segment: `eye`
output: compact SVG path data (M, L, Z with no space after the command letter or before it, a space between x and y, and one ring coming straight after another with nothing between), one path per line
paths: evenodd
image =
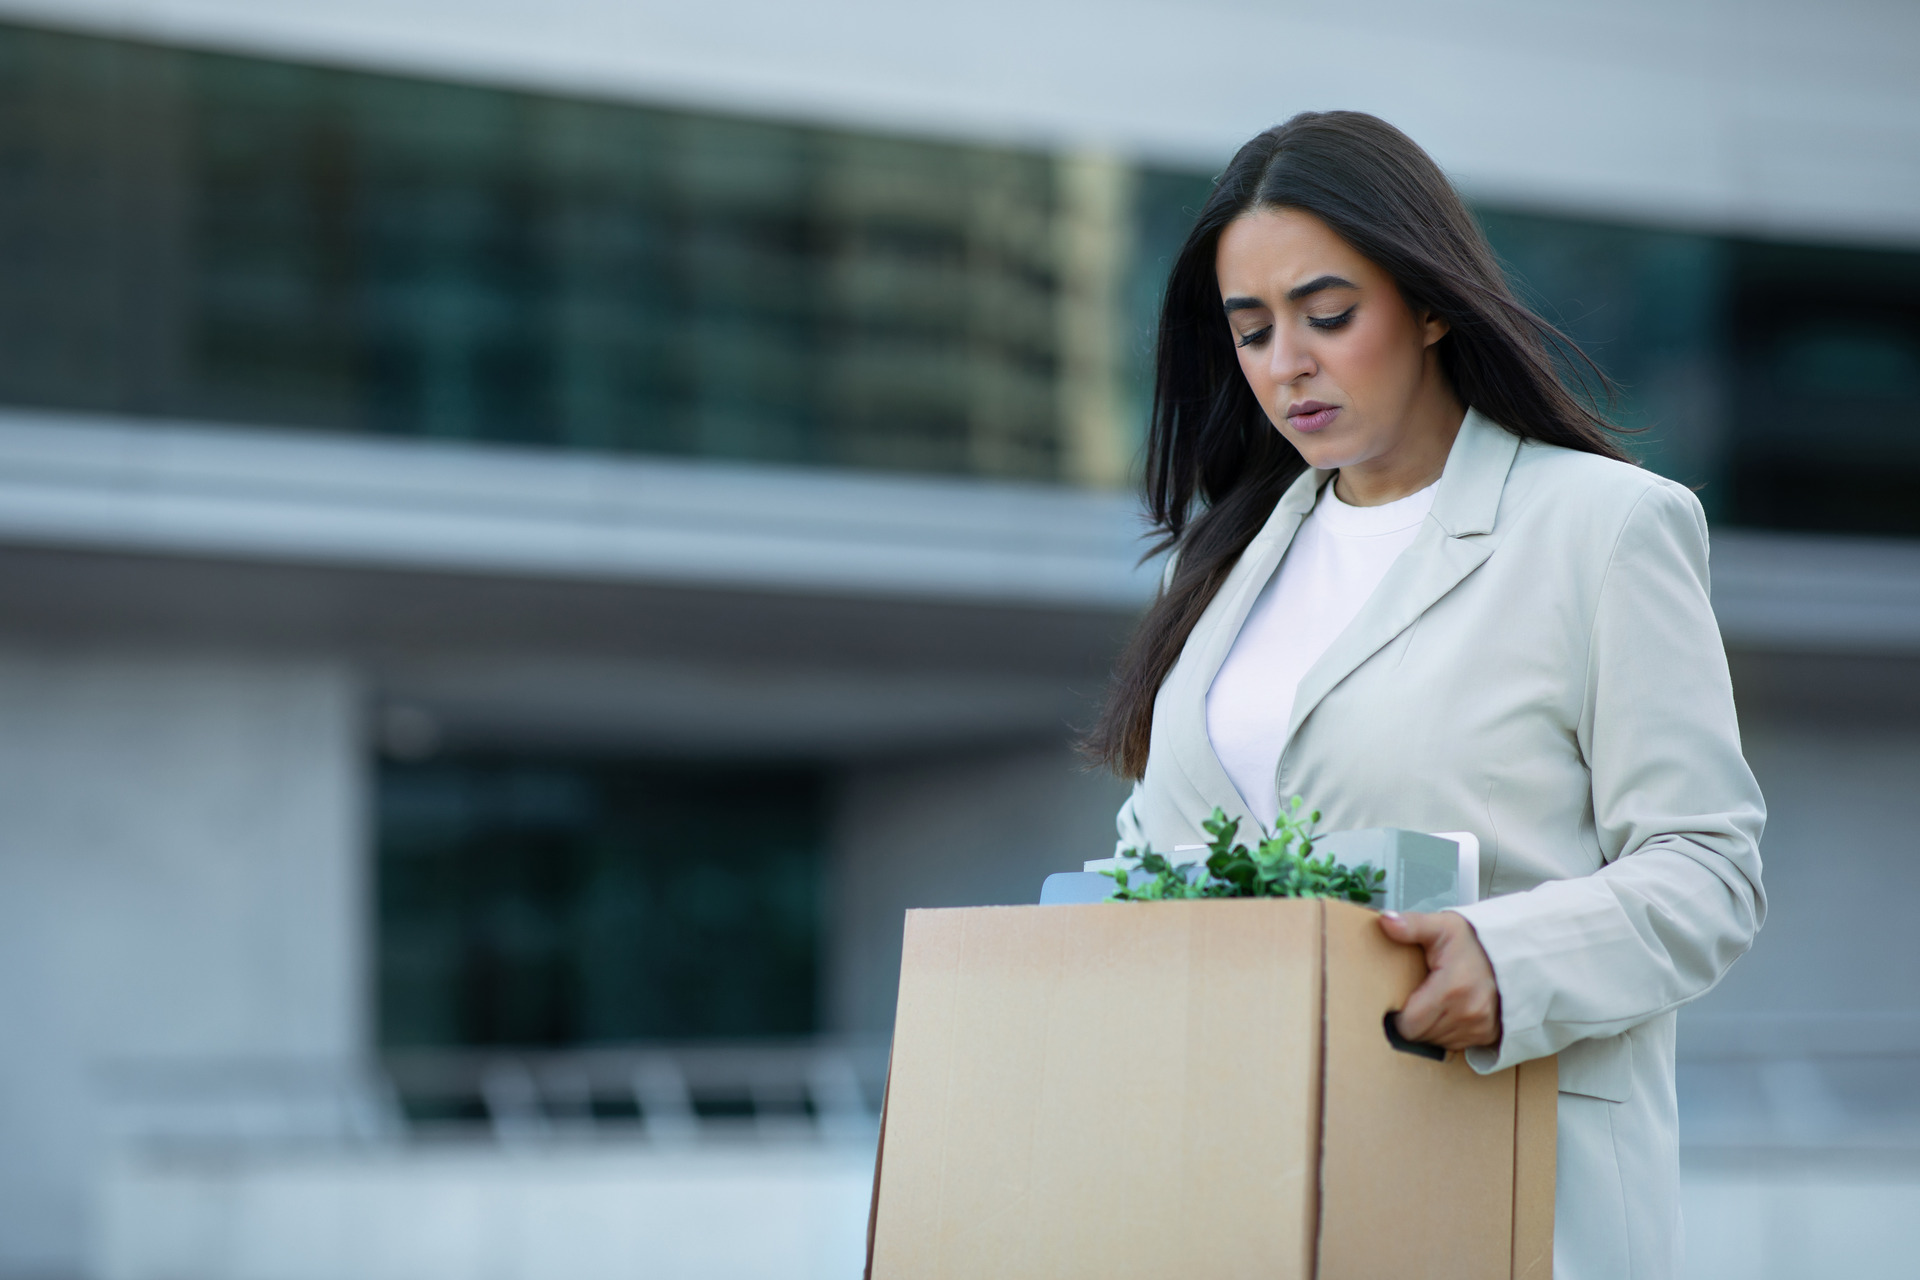
M1255 330L1250 331L1239 336L1236 342L1236 346L1242 348L1256 345L1271 333L1272 326L1268 325Z
M1349 322L1357 308L1357 304L1337 315L1326 317L1308 317L1307 322L1310 327L1322 330L1335 330L1345 326Z

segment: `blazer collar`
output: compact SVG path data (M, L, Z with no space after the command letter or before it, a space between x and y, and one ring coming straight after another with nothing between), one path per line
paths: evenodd
M1184 652L1160 694L1166 717L1155 725L1165 731L1167 740L1157 745L1166 747L1187 787L1180 804L1196 841L1205 839L1200 824L1216 806L1240 821L1240 836L1251 840L1258 826L1213 749L1206 726L1206 700L1208 692L1260 592L1278 566L1299 527L1316 502L1321 488L1335 472L1309 468L1296 478L1279 499L1271 516L1237 561L1191 634Z
M1296 692L1283 755L1307 717L1340 682L1412 624L1491 555L1498 541L1495 531L1499 501L1519 445L1517 437L1470 410L1449 453L1430 516L1350 624L1302 678Z
M1501 495L1520 443L1519 438L1473 409L1468 410L1453 445L1439 483L1430 516L1450 538L1490 533L1494 530Z
M1517 437L1470 409L1449 453L1428 520L1347 629L1341 633L1299 683L1282 752L1283 758L1304 720L1337 685L1457 585L1492 553L1499 501L1519 445ZM1243 819L1242 833L1251 837L1255 824L1213 749L1206 727L1206 696L1253 606L1333 471L1307 470L1284 493L1266 525L1247 548L1192 637L1191 677L1169 685L1173 753L1193 792L1188 798L1194 828L1215 806Z

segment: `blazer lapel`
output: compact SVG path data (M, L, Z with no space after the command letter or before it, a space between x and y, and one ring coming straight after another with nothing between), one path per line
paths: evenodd
M1519 445L1518 438L1470 409L1450 453L1427 524L1355 619L1300 682L1282 753L1306 717L1331 690L1460 582L1490 555L1497 540L1492 535L1500 496ZM1213 749L1206 725L1206 696L1257 597L1275 571L1331 472L1308 470L1289 487L1267 523L1246 550L1189 638L1187 649L1160 694L1167 713L1155 732L1164 731L1185 790L1177 802L1197 841L1204 839L1200 824L1217 807L1242 820L1241 833L1253 836L1256 823Z
M1452 447L1429 517L1413 544L1398 559L1349 627L1341 633L1299 682L1282 754L1308 715L1336 687L1371 656L1389 643L1489 557L1498 541L1493 534L1500 496L1519 446L1518 438L1470 409Z
M1212 748L1206 725L1206 697L1255 601L1281 561L1294 536L1332 472L1308 469L1287 488L1269 519L1244 552L1188 639L1188 648L1161 694L1169 702L1166 722L1172 753L1190 790L1182 806L1197 841L1206 839L1199 824L1217 807L1241 821L1241 834L1251 837L1256 825L1244 798L1240 796Z

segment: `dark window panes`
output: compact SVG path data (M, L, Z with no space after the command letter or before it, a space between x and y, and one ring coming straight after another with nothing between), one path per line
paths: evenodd
M600 759L472 756L382 765L378 785L378 968L380 1037L382 1046L571 1045L665 1038L799 1035L815 1031L824 781L815 771Z
M0 402L399 435L1049 479L1062 477L1055 159L1014 150L890 138L167 49L0 25L0 251L10 271L0 314Z
M1159 314L1170 269L1213 188L1213 178L1197 172L1151 168L1140 169L1135 184L1134 260L1127 282L1126 311L1128 377L1128 408L1123 417L1136 430L1135 449L1141 449L1150 412Z
M1616 424L1630 431L1628 450L1656 471L1696 488L1710 515L1719 516L1725 497L1725 390L1729 358L1725 316L1729 265L1727 242L1708 235L1481 208L1475 211L1521 299L1576 342L1613 383L1616 397L1609 402L1582 363L1573 360L1564 371L1571 385L1587 387L1592 401Z
M1628 446L1651 467L1696 488L1710 516L1722 523L1769 529L1920 536L1920 252L1780 244L1485 210L1481 219L1523 297L1578 341L1620 386L1613 420L1638 431Z
M1920 254L1743 243L1736 248L1730 323L1738 356L1733 391L1730 518L1738 523L1781 529L1920 536Z
M1150 395L1153 319L1168 266L1211 187L1206 174L1120 165L1089 186L1085 158L872 135L197 53L0 24L0 403L397 435L1112 484L1138 454ZM1920 464L1914 463L1920 252L1778 244L1489 207L1476 210L1519 293L1587 350L1621 392L1609 411L1647 465L1694 488L1716 522L1786 529L1920 535Z

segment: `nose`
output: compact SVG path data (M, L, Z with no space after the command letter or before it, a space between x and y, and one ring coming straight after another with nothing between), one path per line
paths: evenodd
M1269 347L1269 374L1279 385L1286 385L1311 375L1318 369L1300 336L1288 333L1285 326L1276 325Z

